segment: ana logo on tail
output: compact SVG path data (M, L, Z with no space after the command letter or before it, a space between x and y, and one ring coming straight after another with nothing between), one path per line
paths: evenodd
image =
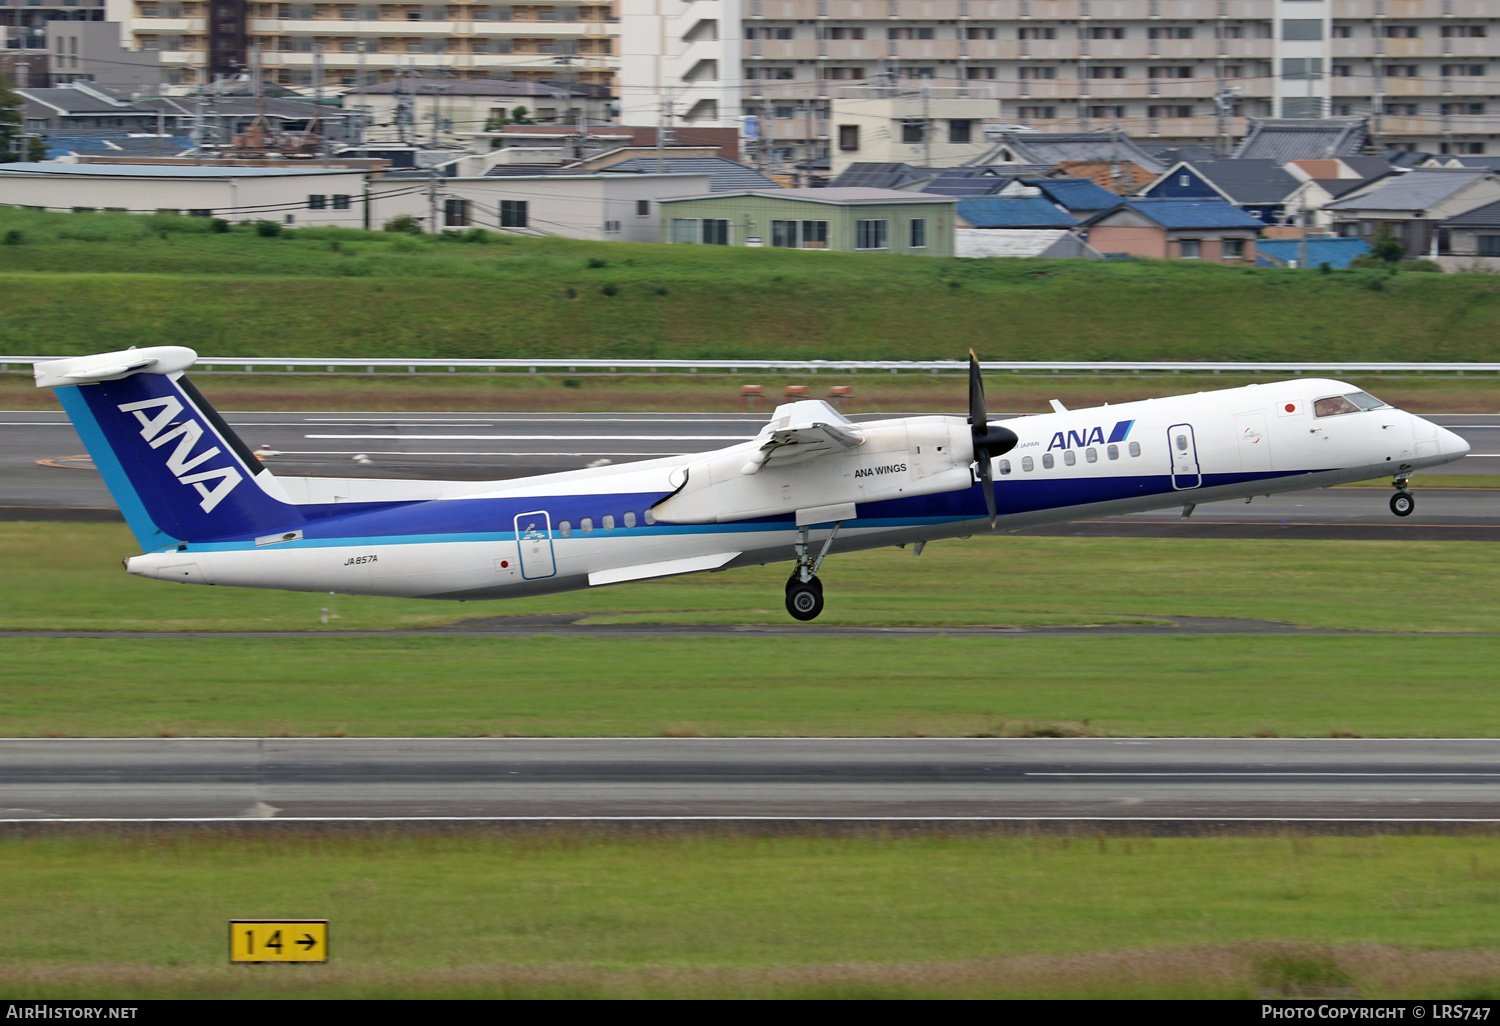
M244 478L233 466L193 473L196 468L222 452L216 445L194 456L193 451L205 431L197 421L190 419L173 422L184 410L183 404L175 397L169 396L118 405L119 411L133 413L142 426L141 437L158 450L174 439L178 440L176 446L167 457L166 468L184 485L192 485L201 496L200 506L205 513L211 512ZM148 415L149 410L159 410L154 416ZM207 486L210 481L218 482L211 487Z

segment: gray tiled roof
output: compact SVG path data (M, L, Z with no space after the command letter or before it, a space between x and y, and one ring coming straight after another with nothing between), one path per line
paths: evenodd
M996 148L974 163L995 163L1002 151L1007 151L1019 161L1051 167L1070 161L1108 162L1114 160L1129 161L1157 175L1166 169L1166 165L1143 149L1122 132L1069 133L1007 132L999 136Z
M1193 161L1188 165L1205 179L1220 189L1237 205L1279 203L1300 185L1299 181L1271 159L1234 159Z
M14 90L22 96L40 103L72 113L83 114L105 113L118 114L144 113L128 103L120 104L108 102L84 90L60 87L35 89L30 88Z
M1367 119L1361 118L1284 119L1251 119L1251 130L1233 154L1236 159L1270 159L1281 165L1289 160L1354 156L1362 151L1369 137Z
M1462 189L1490 175L1487 171L1414 170L1394 178L1390 182L1363 195L1327 203L1326 210L1396 210L1420 212L1446 199Z
M1495 202L1457 215L1442 222L1440 227L1469 227L1500 228L1500 202Z
M715 192L778 189L777 183L742 164L720 157L665 157L661 163L666 172L707 174L710 179L710 191ZM641 157L624 160L601 169L601 173L656 173L659 161L653 157Z

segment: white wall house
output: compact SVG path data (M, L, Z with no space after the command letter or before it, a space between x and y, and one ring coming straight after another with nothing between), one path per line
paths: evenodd
M135 213L171 212L237 221L274 220L284 224L362 226L365 172L360 169L225 167L190 165L66 164L48 162L0 164L0 205L67 212L112 211Z
M371 227L379 228L398 216L412 216L426 225L435 212L438 230L460 230L471 227L536 236L556 236L597 241L660 242L660 200L708 192L708 174L602 174L445 178L378 178L370 180Z

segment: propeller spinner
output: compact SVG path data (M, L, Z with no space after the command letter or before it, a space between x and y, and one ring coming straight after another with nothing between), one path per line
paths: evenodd
M992 530L997 523L997 511L993 483L993 459L1008 452L1018 444L1018 436L1012 431L997 424L989 424L987 417L982 376L978 359L971 348L969 371L969 418L975 458Z

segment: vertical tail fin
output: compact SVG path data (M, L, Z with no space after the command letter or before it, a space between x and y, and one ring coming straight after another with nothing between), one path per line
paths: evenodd
M197 358L195 352L179 347L157 347L36 364L35 373L39 387L53 387L145 552L180 543L262 535L303 523L304 518L296 507L271 495L256 479L262 472L253 454L181 372Z

